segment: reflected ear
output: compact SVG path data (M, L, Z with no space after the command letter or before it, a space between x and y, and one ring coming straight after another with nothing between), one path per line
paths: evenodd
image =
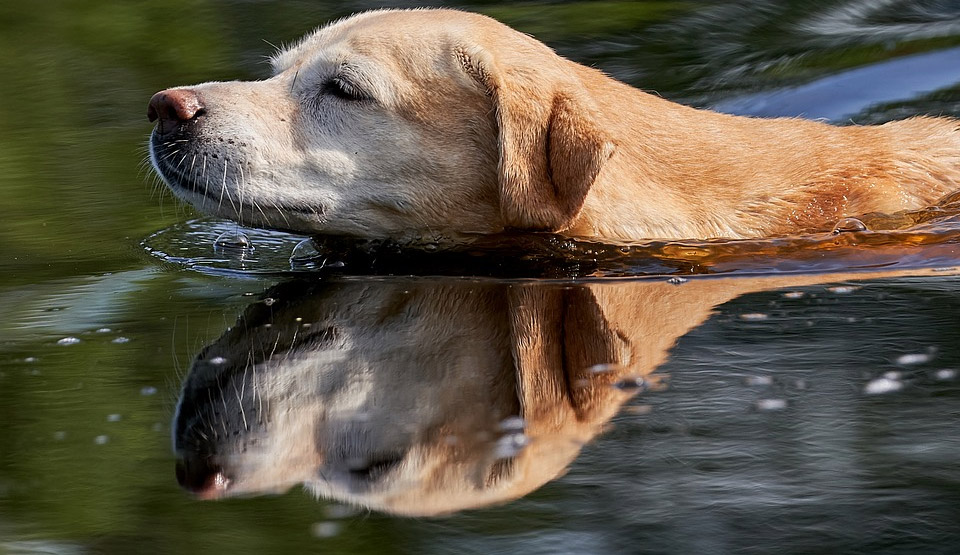
M633 347L625 336L608 323L589 288L579 286L570 288L518 287L510 292L511 332L521 409L529 430L540 432L563 429L589 439L618 409L629 396L612 385L632 366ZM619 370L598 371L597 365L608 365Z
M569 227L580 212L586 197L604 164L614 151L614 146L598 123L592 101L585 89L575 76L551 66L550 70L538 71L537 67L498 60L482 49L457 49L457 56L463 70L476 80L492 99L498 127L499 166L498 171L501 214L506 226L526 230L561 231Z

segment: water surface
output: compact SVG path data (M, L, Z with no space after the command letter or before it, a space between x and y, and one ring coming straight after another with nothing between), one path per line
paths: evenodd
M520 256L501 256L479 241L482 262L426 246L319 244L319 258L291 267L290 253L305 238L247 229L256 250L242 255L213 249L214 238L236 225L199 218L157 187L142 164L147 135L146 101L154 91L180 83L266 76L265 55L320 23L375 5L362 2L174 2L4 4L0 14L0 183L7 215L0 223L0 455L0 553L245 553L249 552L426 553L956 552L960 546L960 434L958 229L951 206L869 222L872 230L766 241L600 245L548 237L510 239ZM485 2L448 4L483 11L544 40L561 53L670 99L747 114L781 114L870 123L923 113L960 115L960 3L950 0L883 2ZM201 502L180 489L172 446L179 429L182 443L215 463L180 469L181 481L211 498L243 491L240 497ZM230 466L233 491L207 480ZM190 414L216 429L187 426Z

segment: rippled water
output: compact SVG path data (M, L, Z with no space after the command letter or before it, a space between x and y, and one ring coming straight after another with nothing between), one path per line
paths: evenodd
M174 84L264 76L263 56L321 22L367 7L364 2L174 2L94 3L45 7L10 4L0 9L0 182L8 214L0 222L0 442L0 553L126 553L135 552L670 553L782 552L953 553L960 549L960 436L955 432L960 409L960 259L955 198L914 213L868 216L835 232L757 241L602 244L547 235L462 238L413 244L297 237L198 217L155 187L141 163L149 126L143 116L150 93ZM825 2L581 2L457 4L492 15L544 40L563 54L668 98L743 114L804 116L867 124L922 113L960 115L960 3L951 0ZM215 247L217 240L241 233L253 249Z

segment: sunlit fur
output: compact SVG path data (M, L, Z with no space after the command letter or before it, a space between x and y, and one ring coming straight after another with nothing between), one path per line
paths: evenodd
M193 85L208 110L182 145L153 138L151 159L178 196L203 210L249 224L300 231L376 237L416 237L456 232L492 233L508 228L557 231L574 236L616 239L754 237L823 229L846 216L920 208L960 186L960 124L954 119L924 117L872 127L841 127L795 119L753 119L691 108L645 93L557 55L540 42L484 16L451 10L384 10L361 14L320 28L273 58L274 77L261 81ZM365 98L349 101L328 92L333 77L348 81Z
M614 386L624 380L640 378L654 388L660 379L654 372L666 360L676 341L708 318L717 306L746 293L788 286L795 287L838 280L932 274L911 271L692 279L680 287L665 281L625 281L601 284L512 283L473 281L348 281L278 286L248 308L237 323L196 357L185 383L173 429L177 453L188 467L202 465L222 471L222 487L198 491L205 498L282 492L302 482L314 494L378 510L409 515L433 515L499 503L524 495L562 474L586 443L602 431L634 391ZM497 448L505 418L521 418L527 445L506 454ZM386 458L394 460L387 471L356 472Z

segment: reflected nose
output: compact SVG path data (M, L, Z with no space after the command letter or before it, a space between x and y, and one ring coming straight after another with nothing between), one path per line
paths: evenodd
M178 482L181 487L194 494L201 499L214 499L223 495L230 483L223 470L220 466L201 460L183 460L176 463L176 474Z
M192 120L205 113L205 107L198 93L191 89L168 89L154 94L149 103L147 115L150 122L158 121L157 129L160 134L167 134L178 128L179 124Z

